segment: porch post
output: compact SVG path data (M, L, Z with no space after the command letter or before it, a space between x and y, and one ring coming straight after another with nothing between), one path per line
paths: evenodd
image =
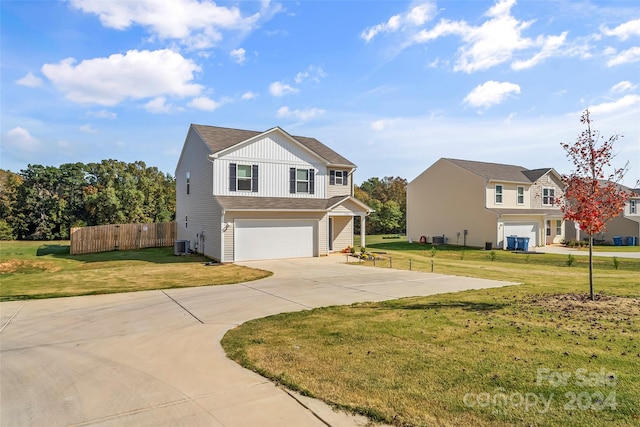
M361 222L360 226L361 232L361 247L366 247L365 236L365 229L366 217L363 213L361 216L360 214L360 222Z

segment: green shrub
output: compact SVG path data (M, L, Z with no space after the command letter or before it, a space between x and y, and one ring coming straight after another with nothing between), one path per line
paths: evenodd
M569 267L573 266L573 265L575 262L575 258L571 253L570 255L569 253L568 258L566 262L566 265Z

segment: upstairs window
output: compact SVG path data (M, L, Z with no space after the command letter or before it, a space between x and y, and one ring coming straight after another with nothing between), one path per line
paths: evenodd
M314 194L315 180L315 174L313 169L306 169L290 168L290 193L301 193Z
M501 185L496 185L495 188L495 203L498 204L502 204L503 202L503 186Z
M258 165L243 165L232 163L229 166L229 191L245 191L258 192Z
M517 204L519 205L523 205L524 203L524 187L522 186L518 186L517 189Z
M190 171L186 172L186 194L190 194Z
M542 204L546 206L554 205L555 201L555 189L553 188L543 188L543 197Z
M630 214L636 214L638 213L637 208L637 201L635 200L630 200Z
M330 185L348 185L348 172L343 170L330 170Z

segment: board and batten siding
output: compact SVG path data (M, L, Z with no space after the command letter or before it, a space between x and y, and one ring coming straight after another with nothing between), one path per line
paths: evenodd
M198 245L197 251L209 257L219 260L221 259L221 208L215 201L213 197L212 172L212 164L208 159L210 150L194 130L190 128L176 170L176 208L177 240L190 240L190 246L192 250ZM187 194L187 173L189 173L189 194Z
M216 195L232 195L254 197L291 197L314 198L326 198L327 169L322 161L297 145L276 133L271 133L258 140L242 145L214 160L213 179L214 184L213 191ZM258 191L229 191L229 167L231 163L250 165L258 165ZM314 194L302 193L291 194L289 190L290 168L314 169Z

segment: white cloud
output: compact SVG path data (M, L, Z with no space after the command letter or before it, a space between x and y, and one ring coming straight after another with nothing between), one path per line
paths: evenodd
M613 36L617 37L621 40L625 40L632 36L640 36L640 19L636 19L634 20L628 21L612 29L605 26L601 26L601 31L604 35L609 36Z
M299 89L293 87L287 84L276 81L276 82L271 83L269 87L269 91L272 96L279 97L285 96L285 95L299 92Z
M412 6L411 5L410 9L402 14L395 15L389 18L386 22L378 24L363 30L360 36L368 43L376 36L381 33L392 33L405 28L417 27L421 26L428 21L432 19L436 9L435 5L431 2L423 2Z
M243 47L238 49L232 50L230 53L230 55L236 63L241 64L243 64L246 60L246 51Z
M319 83L321 79L327 76L327 75L322 68L318 66L310 65L306 70L301 72L297 73L294 79L297 84L301 84L305 79L310 79L316 83Z
M496 65L509 61L513 56L514 52L532 47L534 43L531 39L522 37L522 32L531 25L534 21L519 21L511 15L511 7L515 4L515 0L502 0L493 5L485 15L490 18L479 27L471 27L469 31L461 35L465 44L459 48L457 61L454 67L454 71L463 71L468 73L488 69Z
M640 95L627 95L615 101L607 102L595 105L589 107L589 111L594 115L615 113L633 106L640 104Z
M371 129L375 131L381 131L389 129L394 123L396 121L392 119L381 119L375 121L371 123Z
M244 100L249 100L254 99L258 97L258 95L251 91L248 91L243 94L242 93L241 99Z
M66 98L77 103L113 106L127 99L141 99L168 95L180 97L199 95L203 86L192 83L195 73L201 71L200 67L191 60L185 58L180 54L167 49L153 51L130 50L125 55L115 54L108 57L85 60L76 64L76 59L68 58L56 64L46 64L42 66L42 72L58 89L65 93Z
M527 21L516 19L511 12L512 7L516 4L516 0L499 0L483 14L487 19L479 25L474 26L463 20L454 20L442 19L436 24L430 28L424 28L409 36L407 41L399 48L403 49L415 44L429 43L439 38L449 36L458 36L462 42L457 50L454 71L460 71L468 73L485 70L506 62L513 61L517 54L527 53L533 50L540 50L528 59L517 59L512 65L513 70L519 70L532 67L553 56L586 56L590 53L585 52L585 46L565 46L567 33L549 36L541 35L531 38L522 35L536 21L532 20ZM373 27L361 35L367 40L386 29ZM436 66L439 62L432 62L430 66ZM422 23L428 22L422 19Z
M637 85L632 83L629 81L622 81L613 86L610 90L613 93L621 93L623 92L635 90L637 87Z
M640 46L636 46L623 51L607 61L607 66L611 67L624 64L637 62L640 61Z
M214 1L182 0L161 1L147 0L139 0L127 2L115 1L71 0L69 5L86 13L97 15L104 27L120 30L125 30L135 25L142 26L154 36L162 40L174 39L194 49L204 49L214 46L223 39L222 31L237 31L241 33L246 33L255 29L259 21L266 19L281 10L281 5L262 2L262 10L246 17L238 7L218 6Z
M85 124L79 128L80 131L85 133L94 134L98 132L97 130L93 128L91 124Z
M16 127L6 132L3 141L3 150L8 148L25 152L35 152L41 149L42 145L39 140L32 136L29 131L21 127Z
M325 110L316 108L311 108L303 110L291 110L285 106L279 109L277 113L277 117L282 118L288 118L292 117L301 120L307 120L323 115L325 112Z
M144 106L145 110L151 113L156 114L165 114L170 113L172 109L172 105L166 103L166 97L161 96L156 98L155 98L148 102Z
M221 106L222 104L221 102L217 102L205 96L195 98L188 103L188 106L197 109L207 111L213 111Z
M117 114L113 112L103 109L104 110L95 111L91 111L87 113L89 116L97 118L113 120L117 118Z
M34 75L33 73L29 72L23 77L15 81L15 83L20 85L34 88L39 87L41 87L43 83L42 79Z
M520 91L520 86L516 84L508 82L487 81L487 82L477 86L465 97L463 102L473 107L478 107L487 108L502 102L510 95L514 93L519 95Z
M560 36L550 36L545 39L544 40L541 51L534 55L534 56L527 60L514 61L511 66L514 70L528 69L535 66L542 62L545 59L557 55L560 49L564 45L568 32L564 31Z

